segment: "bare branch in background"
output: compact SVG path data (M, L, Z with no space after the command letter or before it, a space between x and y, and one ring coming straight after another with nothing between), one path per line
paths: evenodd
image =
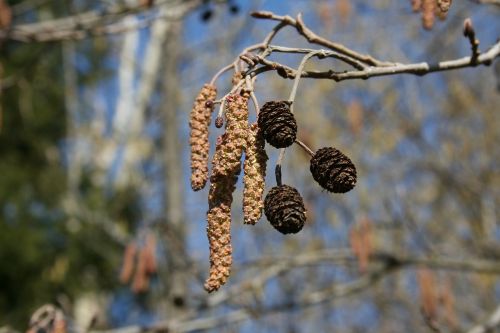
M202 0L191 0L181 1L161 0L154 3L151 7L140 4L134 6L120 5L111 6L105 11L94 10L76 15L50 20L33 23L19 24L14 25L7 29L0 29L0 40L4 40L8 39L23 42L46 42L62 40L87 38L91 36L98 36L102 35L120 33L149 26L154 21L159 19L170 20L178 20L185 14L201 4ZM148 15L144 18L131 25L126 24L125 17L147 10ZM162 7L166 7L166 10L158 12Z
M214 328L233 323L239 322L286 311L292 308L307 307L359 294L391 274L401 269L413 267L423 267L429 270L450 270L499 275L500 271L499 262L494 260L441 258L429 258L399 255L379 252L372 255L370 260L373 264L370 270L353 280L345 283L334 283L329 287L311 292L307 290L294 304L279 304L274 306L254 308L250 303L239 304L242 308L220 315L201 317L188 317L162 321L148 327L131 326L112 330L100 331L92 331L92 333L121 333L162 332L166 330L171 330L177 332L186 332ZM284 258L279 257L262 259L250 265L243 265L245 270L256 264L258 268L262 265L267 266L256 275L250 274L250 278L242 280L237 284L230 288L211 295L201 305L202 309L210 309L230 303L234 299L244 300L253 298L244 295L251 296L260 291L266 283L278 276L290 273L299 267L315 266L327 263L341 265L345 264L354 266L358 266L358 258L349 250L336 250L329 249L292 257ZM472 331L469 333L479 333L488 332L488 329L479 331ZM487 325L492 325L492 318ZM495 320L500 319L497 313ZM490 328L494 326L483 326Z
M351 79L367 79L372 77L405 74L424 75L429 73L452 70L480 65L490 65L500 54L500 41L493 45L485 53L480 54L478 48L479 42L476 37L469 19L465 24L464 34L469 40L472 46L472 56L451 60L442 61L434 64L425 62L410 64L404 64L377 60L368 55L363 55L340 44L332 42L318 36L305 26L300 15L295 20L288 16L278 16L270 12L256 12L252 14L255 18L277 20L285 24L292 26L311 43L326 46L332 50L319 50L278 46L268 45L262 56L257 56L257 61L263 66L250 68L246 75L254 76L267 71L276 70L281 77L293 79L297 74L297 70L277 62L271 61L265 58L273 52L286 53L308 53L322 51L315 56L319 58L331 57L343 62L355 68L354 70L344 71L336 71L332 69L327 71L305 71L301 73L301 77L320 79L330 79L338 82ZM243 53L248 57L247 52Z
M474 2L481 4L487 4L500 6L500 0L471 0Z
M468 333L482 333L495 332L500 326L500 306L496 308L496 309L490 316L484 324L481 324L474 327L470 330L469 329Z

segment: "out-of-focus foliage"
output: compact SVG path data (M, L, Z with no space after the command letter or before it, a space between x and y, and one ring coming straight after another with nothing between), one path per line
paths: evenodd
M1 123L0 136L0 268L0 325L8 324L18 328L25 328L31 312L42 304L49 302L67 304L66 299L73 301L79 295L88 291L102 291L117 289L117 273L120 262L121 247L98 223L89 223L90 218L79 216L68 216L64 203L70 195L67 182L68 135L67 126L69 116L65 103L66 83L64 77L62 44L25 44L2 41L0 57L2 80L7 78L9 83L3 89L0 96ZM89 179L90 173L82 177L79 189L81 203L97 214L105 214L125 223L133 219L134 204L138 200L132 189L108 195L103 188L97 188ZM109 50L102 47L103 39L82 41L77 45L80 64L85 63L79 70L79 85L89 87L103 80L108 72L102 61ZM20 21L68 14L68 7L50 1L15 19ZM12 6L20 1L12 1Z

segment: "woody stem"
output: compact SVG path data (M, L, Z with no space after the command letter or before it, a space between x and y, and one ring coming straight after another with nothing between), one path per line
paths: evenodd
M297 139L296 138L295 143L296 143L302 148L312 157L314 156L314 153L311 148L309 148L306 144L301 141Z

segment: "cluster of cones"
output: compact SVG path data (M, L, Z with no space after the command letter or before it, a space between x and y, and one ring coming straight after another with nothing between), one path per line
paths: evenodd
M210 272L204 288L209 292L217 290L225 283L230 274L232 259L231 237L230 233L232 194L235 189L238 177L241 171L241 161L244 154L243 199L243 215L245 224L256 224L264 213L273 227L283 234L296 233L302 229L306 220L306 211L302 197L295 188L281 183L281 179L277 179L278 186L272 188L264 199L265 182L267 155L265 149L265 142L276 148L287 148L296 141L297 123L290 109L291 101L271 101L264 104L260 110L257 123L248 124L248 104L250 93L244 89L224 97L225 108L225 132L217 139L210 177L208 172L209 148L208 134L216 93L215 85L206 84L196 98L190 118L191 138L191 185L193 190L197 191L203 188L210 178L209 209L207 213L207 232L210 248ZM310 163L310 170L314 179L326 190L335 193L344 193L352 189L356 183L356 168L348 157L335 148L325 147L313 154ZM216 127L221 128L224 124L223 119L219 116L216 120Z
M350 159L336 148L330 147L324 147L314 153L310 161L310 171L316 182L329 192L338 193L346 193L356 185L356 168ZM287 185L281 185L281 179L278 179L278 186L272 188L266 196L264 209L267 218L274 227L283 234L296 233L301 230L305 222L306 217L304 205L302 198L296 189ZM259 113L258 124L267 142L275 148L287 148L296 141L297 123L290 109L291 101L271 101L264 104Z

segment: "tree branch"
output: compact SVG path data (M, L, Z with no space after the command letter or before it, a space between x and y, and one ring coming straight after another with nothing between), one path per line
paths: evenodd
M326 47L330 49L372 66L383 66L391 64L376 59L369 55L362 54L350 49L343 45L326 39L317 35L304 24L301 13L294 19L289 16L282 16L276 15L271 12L261 11L259 12L255 12L251 14L254 18L274 20L295 28L299 34L303 36L308 42Z
M152 14L132 25L128 25L124 24L123 18L129 15L133 15L146 9L140 5L120 5L112 6L105 10L94 10L79 14L56 19L32 23L15 25L4 29L0 29L0 40L8 39L23 42L47 42L72 39L81 39L93 36L121 33L134 29L139 29L147 26L157 19L166 19L175 20L180 18L190 10L202 3L202 0L193 0L179 1L163 0L157 2L152 10L148 9ZM162 14L157 14L159 7L167 6L168 10L162 12Z
M472 0L475 2L481 4L489 4L493 5L500 6L500 0Z
M153 332L157 333L169 331L186 332L211 329L238 322L282 312L299 307L308 307L336 300L358 294L377 283L382 279L401 269L415 266L426 267L430 269L467 271L479 273L500 274L500 266L498 261L471 258L463 259L456 259L441 257L431 258L407 256L378 252L371 257L372 267L370 271L351 281L344 283L334 283L326 288L311 292L307 291L295 302L288 302L266 307L254 307L248 304L242 305L243 308L230 311L220 315L209 315L205 317L178 318L161 321L149 326L129 326L111 330L93 330L88 333L136 333ZM200 309L212 309L223 304L227 304L232 298L244 299L245 294L252 294L260 290L269 280L301 266L312 266L327 262L341 264L357 264L357 259L349 249L328 249L296 256L288 257L262 259L256 262L242 264L244 268L263 265L269 265L266 269L260 271L260 273L242 281L230 289L222 290L218 293L207 296L207 300ZM476 327L468 333L485 333L500 322L500 307L492 315L486 324ZM196 316L196 312L192 312L191 316Z
M474 67L478 65L490 65L496 58L500 56L500 41L495 44L486 52L478 56L476 61L472 56L430 64L425 62L410 64L401 64L397 63L390 66L379 67L371 66L361 70L354 70L341 72L337 72L333 70L323 71L305 71L300 75L305 78L328 79L339 82L340 81L352 79L367 79L372 77L402 74L412 74L422 76L431 73L451 70L469 67ZM294 79L297 74L296 70L288 66L259 57L259 63L263 66L250 70L247 75L255 76L268 71L276 70L282 77ZM296 49L292 53L302 53L303 49ZM326 51L324 52L329 56L334 57L336 56Z
M469 330L468 333L485 333L492 332L499 327L500 327L500 306L498 306L495 311L491 314L486 323L478 325Z

